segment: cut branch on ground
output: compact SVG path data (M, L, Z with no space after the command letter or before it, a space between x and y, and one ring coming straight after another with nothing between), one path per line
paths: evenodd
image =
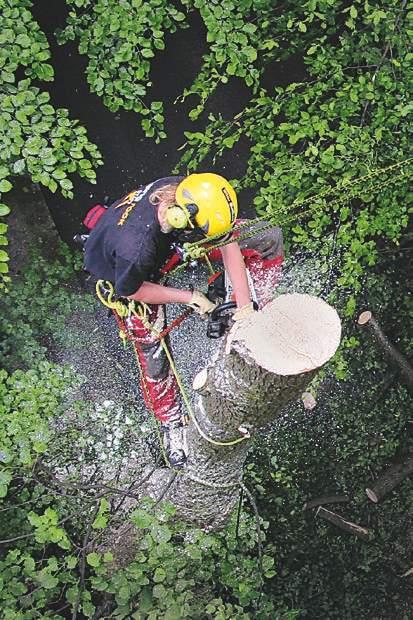
M372 538L372 533L368 529L361 526L350 521L346 520L341 516L320 506L316 512L316 516L325 520L335 525L342 530L352 534L361 539L367 541Z
M385 470L377 479L372 486L366 488L366 493L368 497L372 502L377 503L380 501L394 489L407 477L413 473L413 456L408 456L402 463L394 464Z
M395 365L399 369L402 381L407 388L413 393L413 368L408 360L390 341L384 333L371 311L366 311L361 313L358 319L358 323L359 325L367 328L372 336L379 345L391 363Z

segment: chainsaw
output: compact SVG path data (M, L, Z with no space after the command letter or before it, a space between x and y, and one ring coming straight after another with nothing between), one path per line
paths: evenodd
M212 302L217 302L217 307L208 315L207 336L214 339L222 337L232 325L232 315L237 306L234 296L232 284L227 273L223 271L209 279L207 296ZM257 298L252 278L250 273L247 268L247 277L252 300L256 311L258 308Z

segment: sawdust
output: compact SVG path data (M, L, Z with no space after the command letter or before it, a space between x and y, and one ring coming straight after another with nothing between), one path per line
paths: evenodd
M291 294L280 296L266 306L258 313L253 314L250 318L237 327L232 342L242 342L257 363L271 372L281 375L294 375L320 367L333 356L339 345L341 332L341 324L337 312L323 300L306 294Z

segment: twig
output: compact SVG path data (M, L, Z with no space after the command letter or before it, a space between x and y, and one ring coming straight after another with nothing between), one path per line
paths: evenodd
M161 502L177 477L177 473L178 472L174 471L169 481L168 482L164 487L161 493L155 503L153 507L154 509Z
M255 520L257 536L258 558L258 566L259 580L260 584L258 597L255 604L255 618L258 613L263 590L264 581L263 574L263 552L261 538L260 517L256 503L254 498L252 494L243 482L239 483L241 489L245 494L249 500L254 512L255 516Z
M152 469L140 480L139 481L137 485L136 484L136 479L130 484L127 490L128 493L130 490L143 485L153 474L157 468L159 464L162 459L162 455L159 455L156 460ZM121 507L125 500L127 496L125 495L115 509L113 514L115 514Z
M136 481L132 481L128 488L128 491L124 493L122 498L119 503L114 509L111 513L111 515L107 522L107 528L113 521L117 512L118 512L126 499L128 497L127 493L132 487L133 489ZM146 474L142 480L140 480L138 486L142 485L145 482L151 477L157 466L162 458L162 455L159 455L155 463L153 468ZM91 540L91 544L94 544L102 535L105 532L103 531L97 533L97 535Z
M86 560L86 551L87 551L91 528L94 521L99 511L99 502L95 505L95 509L92 516L89 520L85 535L83 539L83 546L81 550L81 557L79 565L80 571L80 577L79 586L75 603L73 609L72 616L72 620L76 620L77 618L80 601L82 593L84 589L85 578Z

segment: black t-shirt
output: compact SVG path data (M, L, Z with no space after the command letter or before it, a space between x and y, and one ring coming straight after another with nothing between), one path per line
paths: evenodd
M84 268L99 279L109 280L113 283L116 294L120 296L129 296L136 292L144 281L157 281L159 277L159 270L173 251L171 245L174 239L174 233L166 234L161 232L157 214L157 207L149 202L149 196L156 190L168 184L180 182L184 177L175 176L163 178L132 192L109 207L90 234L85 246Z

